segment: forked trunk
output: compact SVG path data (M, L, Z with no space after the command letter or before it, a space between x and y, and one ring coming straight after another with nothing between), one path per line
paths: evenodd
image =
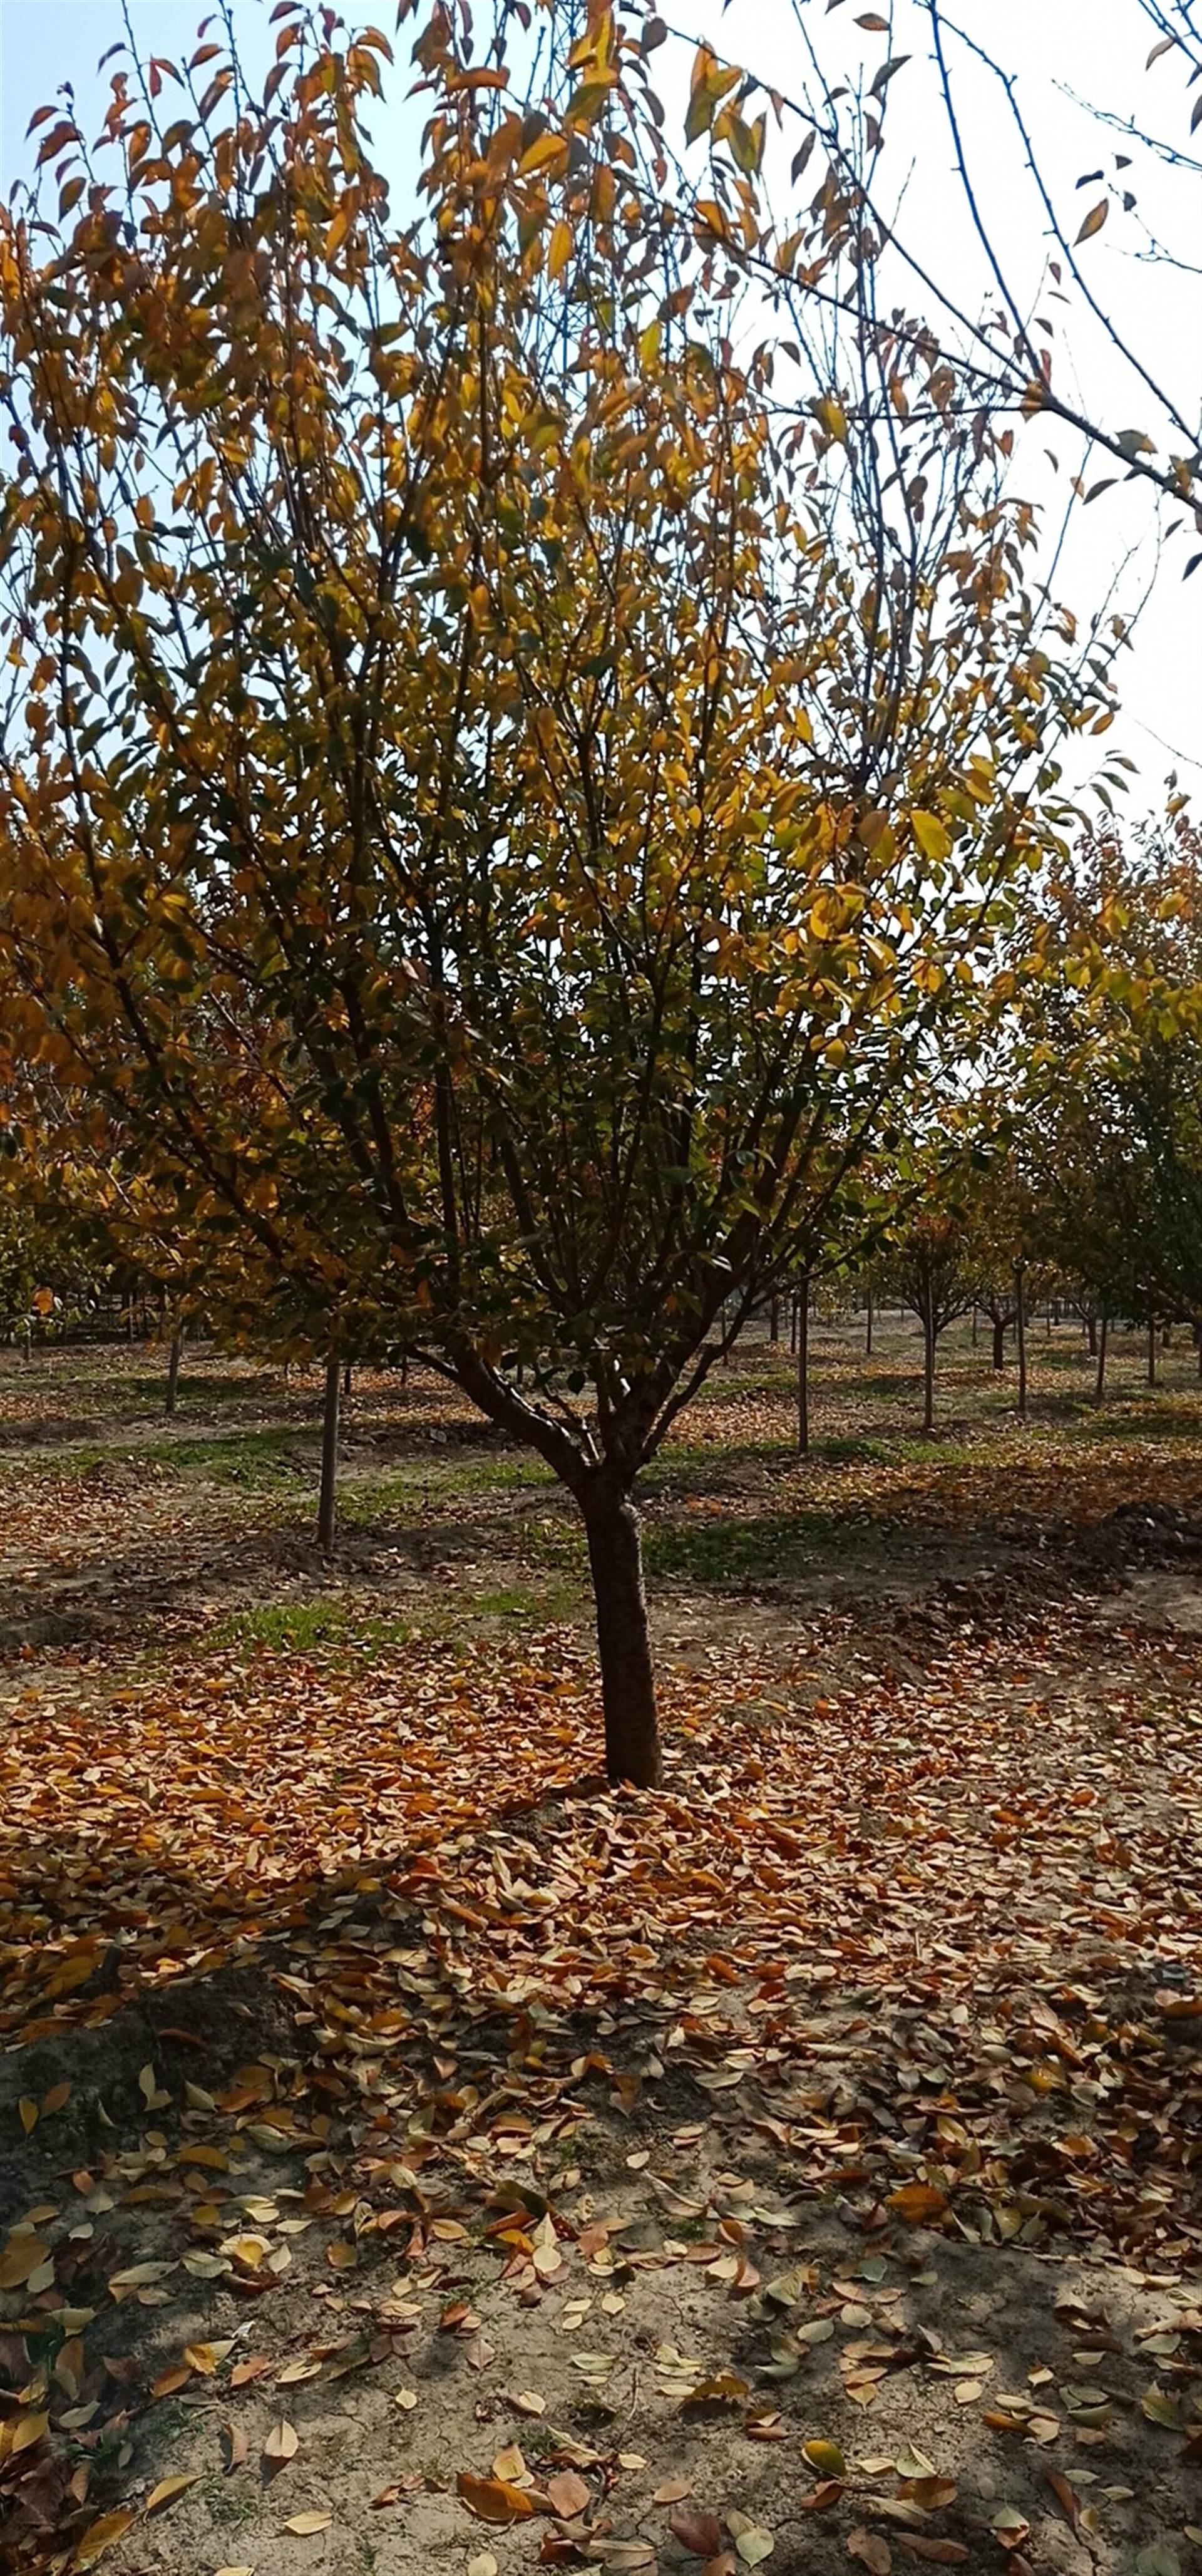
M1004 1337L1006 1328L1004 1321L1000 1321L995 1317L992 1324L993 1342L992 1361L993 1369L998 1372L1003 1370L1005 1362Z
M659 1734L646 1603L642 1575L640 1527L637 1512L629 1498L604 1491L583 1505L594 1593L604 1715L607 1777L613 1784L656 1787L661 1779Z
M336 1501L341 1364L337 1356L330 1356L326 1365L318 1522L318 1542L323 1556L329 1558L333 1553L336 1523Z
M172 1336L169 1351L167 1382L165 1400L165 1412L169 1417L176 1413L183 1338L182 1327L177 1326Z

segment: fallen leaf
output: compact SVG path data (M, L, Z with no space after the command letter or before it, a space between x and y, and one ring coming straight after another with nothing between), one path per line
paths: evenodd
M574 2470L564 2470L545 2480L545 2492L557 2516L564 2520L572 2520L582 2514L592 2499L592 2491L586 2483Z
M478 2477L462 2471L457 2478L457 2491L468 2509L479 2518L502 2526L530 2516L534 2509L529 2496L522 2490L504 2481Z
M270 2431L263 2444L261 2457L265 2470L270 2473L277 2472L295 2457L299 2447L299 2436L295 2427L285 2419L281 2419Z
M167 2477L159 2481L146 2499L144 2510L148 2516L164 2510L196 2482L200 2473L179 2473Z
M946 2212L948 2205L945 2195L933 2186L916 2181L905 2184L888 2196L886 2205L908 2226L928 2223Z
M847 2473L847 2463L843 2452L838 2444L826 2439L812 2439L802 2445L803 2458L826 2478L843 2479Z
M34 2235L16 2233L10 2237L0 2254L0 2291L24 2286L49 2258L50 2249L46 2243Z
M693 2509L681 2503L670 2512L669 2528L683 2549L696 2558L710 2560L717 2556L722 2546L721 2526L715 2514Z
M72 2568L83 2570L92 2568L106 2551L122 2539L138 2519L136 2510L121 2508L101 2516L90 2525L77 2544L70 2562Z
M847 2537L847 2554L863 2563L871 2572L871 2576L891 2576L892 2556L888 2543L882 2536L871 2532L862 2526L857 2526Z
M333 2513L314 2509L299 2512L285 2522L284 2529L295 2536L311 2536L330 2528L333 2522Z

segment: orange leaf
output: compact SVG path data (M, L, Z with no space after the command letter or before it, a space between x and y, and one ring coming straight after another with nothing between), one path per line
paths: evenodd
M947 2209L948 2203L944 2194L933 2186L919 2182L910 2182L889 2195L887 2205L907 2225L923 2224L942 2215Z
M457 2479L458 2493L470 2511L479 2518L494 2524L505 2525L530 2516L534 2509L530 2498L526 2493L502 2480L478 2478L470 2473L460 2472Z

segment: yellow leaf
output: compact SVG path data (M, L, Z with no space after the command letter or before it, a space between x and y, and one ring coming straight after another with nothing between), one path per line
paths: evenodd
M22 2097L18 2104L19 2116L24 2133L28 2136L37 2124L40 2115L38 2104L28 2097Z
M932 814L920 810L914 812L911 818L914 836L923 855L933 863L940 863L949 856L951 848L950 836L942 822Z
M45 2412L34 2412L20 2416L12 2427L9 2445L9 2456L14 2456L34 2446L43 2439L49 2427L49 2415Z
M569 223L561 218L555 223L550 236L547 257L547 270L550 278L555 281L562 273L570 257L573 245L573 233Z
M549 131L540 136L529 148L518 164L519 176L529 176L548 169L553 165L567 162L568 146L565 138L557 132Z
M1096 204L1085 217L1076 237L1076 244L1086 241L1098 233L1107 219L1109 208L1109 199L1104 199Z
M136 2511L126 2508L121 2508L100 2517L91 2524L78 2543L70 2564L73 2569L84 2570L92 2568L107 2550L121 2540L137 2519Z
M333 2522L332 2513L315 2510L301 2511L286 2521L284 2527L289 2533L299 2536L309 2536L328 2529Z
M171 2475L158 2482L146 2500L145 2511L148 2515L165 2509L197 2481L199 2473L188 2474L180 2473Z
M33 2235L16 2234L10 2238L0 2255L0 2291L23 2286L49 2257L50 2249L44 2241Z

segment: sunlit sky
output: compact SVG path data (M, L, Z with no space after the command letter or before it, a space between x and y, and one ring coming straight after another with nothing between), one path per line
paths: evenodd
M1117 210L1079 255L1086 278L1141 360L1196 427L1202 414L1202 278L1150 258L1147 231L1196 259L1202 244L1202 180L1194 170L1171 169L1089 112L1097 108L1188 144L1188 103L1172 58L1146 70L1150 27L1133 0L1006 0L960 0L964 34L1002 53L1069 238L1103 189L1075 185L1089 171L1115 176L1115 152L1130 151L1138 212L1128 221ZM951 138L932 70L929 23L921 0L894 0L890 37L858 28L859 0L835 0L834 15L818 0L659 0L665 17L688 35L709 33L716 47L800 97L810 42L828 69L870 79L886 55L910 57L891 85L881 185L907 245L974 319L985 309L992 285L953 164ZM1202 804L1202 568L1183 585L1189 537L1171 540L1123 667L1123 710L1105 748L1119 746L1138 763L1131 810L1156 809L1171 767ZM0 185L5 193L29 170L36 145L25 137L32 112L70 80L80 109L97 117L110 73L97 73L99 56L123 35L120 0L0 0ZM952 48L959 111L983 215L1024 309L1065 313L1039 297L1048 251L1046 218L1024 167L1022 146L998 86L963 47ZM1076 516L1057 572L1057 590L1083 618L1098 608L1118 567L1120 601L1133 608L1153 571L1158 507L1146 488L1122 484ZM1061 393L1113 429L1140 428L1165 452L1180 446L1136 372L1079 309L1056 331L1055 382ZM1020 445L1016 475L1058 524L1067 478L1086 462L1069 435L1042 425ZM140 47L174 58L184 51L205 13L204 0L128 0ZM270 50L269 0L234 0L234 26L252 58ZM657 79L672 113L687 73L686 47L671 40L657 58ZM392 31L390 0L374 0L362 13ZM1084 468L1089 483L1114 469L1096 455ZM907 296L916 311L929 299L912 279ZM782 172L801 127L778 146ZM379 125L380 152L388 156L389 119Z

